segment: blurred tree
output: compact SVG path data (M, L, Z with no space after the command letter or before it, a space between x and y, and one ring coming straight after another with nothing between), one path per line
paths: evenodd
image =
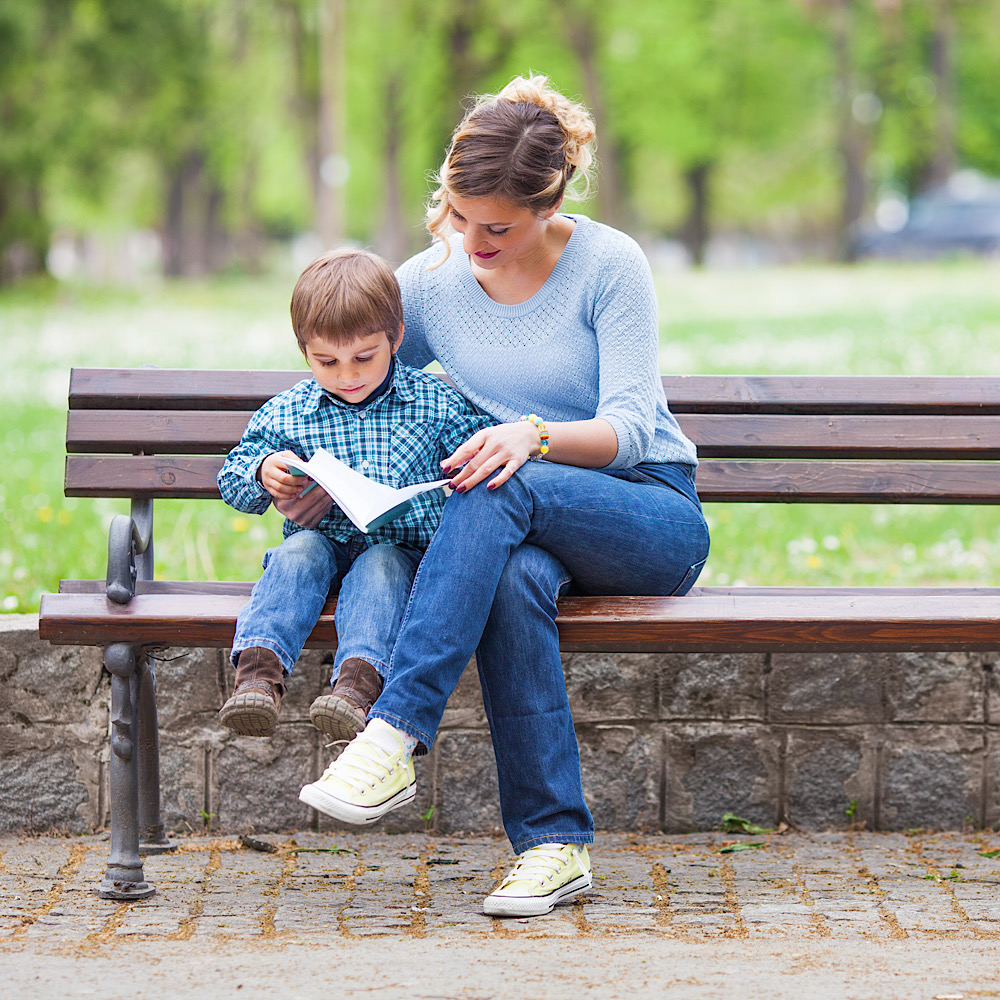
M44 182L53 153L59 150L59 138L65 123L60 107L60 97L52 87L72 24L72 9L56 0L27 4L17 0L0 0L0 285L43 268L49 240L49 227L45 211Z
M617 5L607 44L619 63L607 79L619 148L642 150L647 163L652 150L678 170L685 191L683 217L677 230L695 264L703 263L712 219L712 182L720 167L741 147L764 151L799 141L806 120L816 113L814 90L808 86L816 67L815 34L794 6L769 0L745 0L738 4L722 0L675 0L669 7L633 1L629 9ZM665 180L661 176L643 185L646 191Z

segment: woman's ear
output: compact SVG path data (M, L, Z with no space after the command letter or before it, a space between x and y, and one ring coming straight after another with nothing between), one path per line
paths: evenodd
M558 202L550 208L545 210L540 217L546 220L550 219L558 212L562 205L564 200L564 196L561 196Z

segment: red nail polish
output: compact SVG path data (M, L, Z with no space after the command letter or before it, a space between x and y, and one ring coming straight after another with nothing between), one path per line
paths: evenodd
M487 484L487 489L488 491L492 491L496 488L496 484Z
M451 472L452 468L450 465L446 465L442 463L441 467L443 472L446 474Z
M462 484L454 488L456 493L461 493L465 492L467 488L466 485Z

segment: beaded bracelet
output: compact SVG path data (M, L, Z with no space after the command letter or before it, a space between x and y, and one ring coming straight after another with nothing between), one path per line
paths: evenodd
M535 425L538 430L540 438L540 448L539 455L535 456L531 456L531 460L540 460L542 456L546 455L549 450L549 436L544 421L536 414L533 413L528 415L521 415L520 421L529 422Z

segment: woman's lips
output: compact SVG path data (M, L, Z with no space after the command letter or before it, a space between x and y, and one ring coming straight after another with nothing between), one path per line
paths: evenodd
M498 250L489 253L483 252L476 252L475 256L476 256L482 259L490 259L496 256L500 251Z

